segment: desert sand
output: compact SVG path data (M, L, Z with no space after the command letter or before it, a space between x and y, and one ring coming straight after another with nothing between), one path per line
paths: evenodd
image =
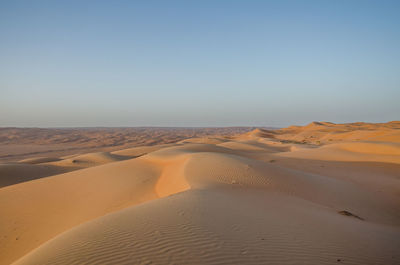
M228 129L189 129L162 131L147 128L145 134L133 134L127 129L97 129L96 133L61 131L53 132L49 129L35 129L36 136L31 137L27 129L5 129L1 131L2 146L0 172L0 264L240 264L400 264L400 122L335 124L327 122L314 122L306 126L293 126L277 130L244 128Z

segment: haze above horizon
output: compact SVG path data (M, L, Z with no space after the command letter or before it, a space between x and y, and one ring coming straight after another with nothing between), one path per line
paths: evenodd
M400 1L282 1L64 1L1 1L0 9L0 127L97 127L164 126L171 127L266 126L283 127L294 124L301 125L314 121L347 122L385 122L400 119Z

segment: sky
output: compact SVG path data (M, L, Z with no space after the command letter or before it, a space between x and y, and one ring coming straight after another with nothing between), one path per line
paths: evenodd
M83 1L8 1L0 0L0 126L40 127L141 126L282 126L306 124L313 121L348 122L383 122L400 119L400 1L370 0L262 1L217 1Z

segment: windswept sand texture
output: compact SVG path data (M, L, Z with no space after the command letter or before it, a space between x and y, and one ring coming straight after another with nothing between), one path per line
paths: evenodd
M377 124L356 123L352 124L315 123L303 127L295 126L278 130L258 129L238 135L212 134L149 146L134 147L121 150L91 152L63 157L40 156L0 167L0 176L17 174L26 178L19 183L0 188L0 264L253 264L400 264L400 122Z

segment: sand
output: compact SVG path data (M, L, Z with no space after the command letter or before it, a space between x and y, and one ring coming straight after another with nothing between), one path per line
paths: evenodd
M254 128L248 127L203 128L148 127L106 128L97 128L0 128L0 163L20 161L32 158L45 157L51 160L60 157L72 155L101 152L111 152L141 146L147 146L160 145L179 142L189 138L196 138L216 136L230 137L234 135L250 131Z
M7 170L0 171L0 176L12 176L19 166L26 167L24 180L0 188L0 264L400 264L400 122L376 124L335 124L323 122L315 122L304 127L296 126L278 130L259 129L234 135L201 136L169 143L110 151L92 152L64 157L41 157L6 164ZM50 171L57 169L65 172Z

